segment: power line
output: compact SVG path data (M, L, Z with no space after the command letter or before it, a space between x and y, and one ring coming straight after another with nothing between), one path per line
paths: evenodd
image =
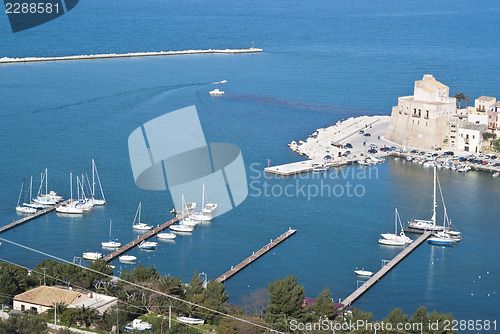
M247 323L267 330L272 332L286 334L274 329L243 319L200 305L197 304L172 295L167 294L142 285L124 280L116 276L117 281L120 281L129 284L138 288L142 289L159 294L172 299L207 310L235 320ZM20 244L4 238L0 238L0 240L36 253L58 260L58 261L73 265L82 269L90 271L113 279L115 277L84 266L76 264L67 260L58 257L36 249Z

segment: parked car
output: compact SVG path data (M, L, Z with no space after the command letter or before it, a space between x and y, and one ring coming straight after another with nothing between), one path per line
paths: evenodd
M364 133L363 135L367 137L370 137L372 135L369 133Z
M494 167L500 167L500 163L496 163L495 162Z
M425 155L425 152L422 151L417 154L421 156Z
M416 149L412 150L408 153L414 154L418 154L418 150L414 150Z
M451 156L455 155L454 154L454 152L452 151L447 151L442 154L448 155Z
M484 165L488 165L489 163L489 162L485 160L480 164Z
M377 145L372 143L373 144L368 145L372 148L377 148L378 146Z
M375 154L378 152L376 149L372 148L373 149L368 150L368 153Z
M364 132L364 130L360 130L359 133L359 134L363 134Z
M352 144L348 143L347 142L344 146L344 149L348 148L351 149L353 148Z
M342 156L346 157L351 154L351 151L347 150L349 151L345 151L342 155Z
M491 154L490 159L494 160L498 158L497 157L496 155L492 155Z

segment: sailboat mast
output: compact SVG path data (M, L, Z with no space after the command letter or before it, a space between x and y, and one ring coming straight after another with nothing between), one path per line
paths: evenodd
M24 184L24 180L23 180L19 195L17 203L18 204L15 206L19 206L21 196L23 189Z
M110 241L111 239L111 229L112 221L110 220L109 236Z
M436 167L434 166L434 177L433 194L433 214L432 218L433 226L437 225L436 224L436 205L437 207L436 200Z
M48 194L48 170L46 167L45 174L45 182L46 194Z
M202 201L202 205L200 209L203 210L203 209L205 205L204 206L205 192L205 187L203 183L203 188Z
M33 178L31 175L30 184L30 202L28 203L32 204L32 182Z
M73 201L73 197L72 199L73 194L72 185L72 172L70 172L70 197L71 195L70 199L70 203L74 202Z
M95 198L95 163L93 158L92 161L92 198Z
M395 208L395 235L397 235L397 219L398 213L397 208Z

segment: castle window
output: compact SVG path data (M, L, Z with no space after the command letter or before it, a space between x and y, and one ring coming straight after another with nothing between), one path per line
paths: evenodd
M429 110L426 110L426 118L429 118Z
M419 109L418 112L418 116L421 117L421 109Z
M426 122L426 128L428 126L428 122Z

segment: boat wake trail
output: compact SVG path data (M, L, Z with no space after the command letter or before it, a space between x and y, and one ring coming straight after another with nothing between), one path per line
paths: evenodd
M176 90L193 87L199 87L206 86L212 84L212 82L206 82L202 83L198 83L178 85L163 86L159 86L139 89L122 92L115 94L102 96L82 101L51 107L38 109L30 112L33 114L41 113L42 112L57 111L72 107L79 106L87 104L104 100L111 99L131 94L145 92L154 92L153 96L167 92L171 92Z
M233 100L253 103L262 104L291 109L296 109L335 114L343 114L347 113L351 114L376 115L381 112L376 110L363 109L351 107L330 105L298 100L286 99L268 96L257 95L226 92L225 98Z

